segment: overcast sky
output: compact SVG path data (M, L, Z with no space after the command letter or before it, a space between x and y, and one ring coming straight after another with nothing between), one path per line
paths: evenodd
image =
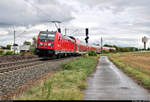
M85 28L89 28L89 37L90 35L89 43L99 43L102 36L104 44L110 44L125 47L123 46L128 46L143 47L143 44L141 43L141 39L144 35L150 38L150 0L0 0L0 45L13 44L13 29L17 30L16 31L16 43L21 44L26 40L28 41L32 41L32 37L37 37L39 31L44 30L55 30L55 25L48 21L58 20L63 22L59 25L61 26L63 35L65 33L64 29L67 28L67 35L72 35L84 41L85 35ZM148 46L150 47L149 41Z

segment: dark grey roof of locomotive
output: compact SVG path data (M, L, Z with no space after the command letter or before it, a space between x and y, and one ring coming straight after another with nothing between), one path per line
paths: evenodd
M40 31L40 33L48 34L52 33L56 33L56 31Z
M70 36L63 35L63 38L65 38L74 42L75 39L70 38Z
M75 37L71 36L67 36L69 37L74 40L75 40Z

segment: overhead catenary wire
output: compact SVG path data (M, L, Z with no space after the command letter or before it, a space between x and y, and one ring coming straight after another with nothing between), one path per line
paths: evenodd
M28 1L27 3L34 8L38 10L40 10L40 12L41 12L47 17L49 18L45 21L50 22L51 22L55 24L55 26L57 29L60 28L59 22L60 23L64 21L56 21L58 20L51 21L49 20L51 16L52 15L50 15L46 13L41 9L32 3ZM58 24L59 25L56 24L57 22ZM39 16L38 14L37 16ZM52 19L52 18L51 17L51 19Z
M14 37L14 44L17 37L18 39L21 35L22 37L22 33L23 34L28 31L24 31L17 36L16 35L16 31L14 26L13 25ZM34 8L39 10L44 13L44 15L49 16L47 17L51 16L49 15L44 12L43 12L44 11L39 8L35 6L32 5L35 5L30 2L25 2L27 3ZM39 16L38 14L37 16Z

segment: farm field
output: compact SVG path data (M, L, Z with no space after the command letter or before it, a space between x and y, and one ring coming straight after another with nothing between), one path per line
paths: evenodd
M143 85L145 88L150 89L150 52L139 52L133 53L129 52L131 53L123 53L113 54L109 55L110 60L120 68L126 73L134 79L135 79L135 81L141 85Z

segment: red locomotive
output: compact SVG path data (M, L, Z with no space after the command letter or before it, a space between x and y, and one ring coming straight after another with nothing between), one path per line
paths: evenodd
M61 32L54 31L56 32L52 31L40 31L40 32L37 39L37 43L36 54L40 56L41 57L45 56L46 57L58 56L56 57L58 58L62 56L68 56L68 55L72 56L79 55L87 53L88 50L94 50L98 53L100 53L100 47L91 45L88 48L85 43L77 39L72 36L65 36L60 33Z

